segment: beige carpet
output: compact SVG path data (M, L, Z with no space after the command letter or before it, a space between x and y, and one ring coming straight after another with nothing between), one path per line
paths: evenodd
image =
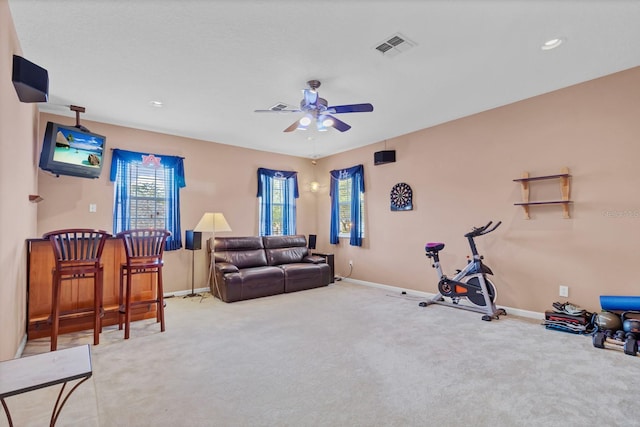
M122 340L122 332L112 327L105 329L99 346L92 347L94 376L71 396L59 420L58 426L593 426L640 426L640 359L617 351L594 349L590 338L546 330L536 321L509 316L490 322L481 321L481 314L439 306L418 307L418 299L343 281L324 288L230 304L211 299L167 299L167 331L162 333L153 321L135 322L129 341ZM16 426L46 426L57 387L8 398ZM59 348L91 342L91 332L63 336ZM29 341L24 355L48 351L48 339Z

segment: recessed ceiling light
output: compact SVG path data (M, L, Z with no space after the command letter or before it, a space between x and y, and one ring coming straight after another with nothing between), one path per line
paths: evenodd
M150 101L149 104L154 107L159 108L163 107L163 102L161 101Z
M556 48L562 44L565 40L564 38L554 38L545 42L541 47L542 50L550 50Z

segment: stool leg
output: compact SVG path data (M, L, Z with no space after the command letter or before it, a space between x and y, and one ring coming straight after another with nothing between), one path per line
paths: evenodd
M98 270L94 276L94 345L99 345L99 335L101 331L100 312L101 304L102 282L102 271Z
M57 348L57 341L59 329L59 317L60 309L59 305L61 281L59 276L55 270L52 274L52 295L51 318L52 323L51 326L51 351L55 351Z
M165 331L164 307L163 292L162 265L158 269L157 297L158 305L157 309L158 315L158 319L161 324L161 332Z
M127 270L127 274L125 275L126 279L126 283L125 287L126 291L125 302L125 331L124 338L129 340L130 332L130 327L131 293L132 277L131 271Z
M104 304L104 271L102 266L101 265L100 272L100 286L99 295L100 299L99 310L99 327L100 333L102 333L103 325L103 319L105 315Z
M123 274L124 268L122 265L120 268L119 295L118 293L118 329L122 331L123 325L123 316L122 312L124 304L123 281L124 279Z

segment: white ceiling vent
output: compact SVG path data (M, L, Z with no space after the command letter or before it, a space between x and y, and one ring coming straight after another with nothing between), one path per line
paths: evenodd
M417 44L406 37L400 33L396 33L385 40L376 44L375 49L379 52L386 57L394 57L401 53L406 51Z

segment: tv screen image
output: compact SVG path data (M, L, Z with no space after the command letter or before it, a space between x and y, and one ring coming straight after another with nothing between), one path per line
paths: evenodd
M46 128L40 160L40 168L58 175L66 175L93 178L98 178L102 169L106 137L72 126L66 126L48 121Z

